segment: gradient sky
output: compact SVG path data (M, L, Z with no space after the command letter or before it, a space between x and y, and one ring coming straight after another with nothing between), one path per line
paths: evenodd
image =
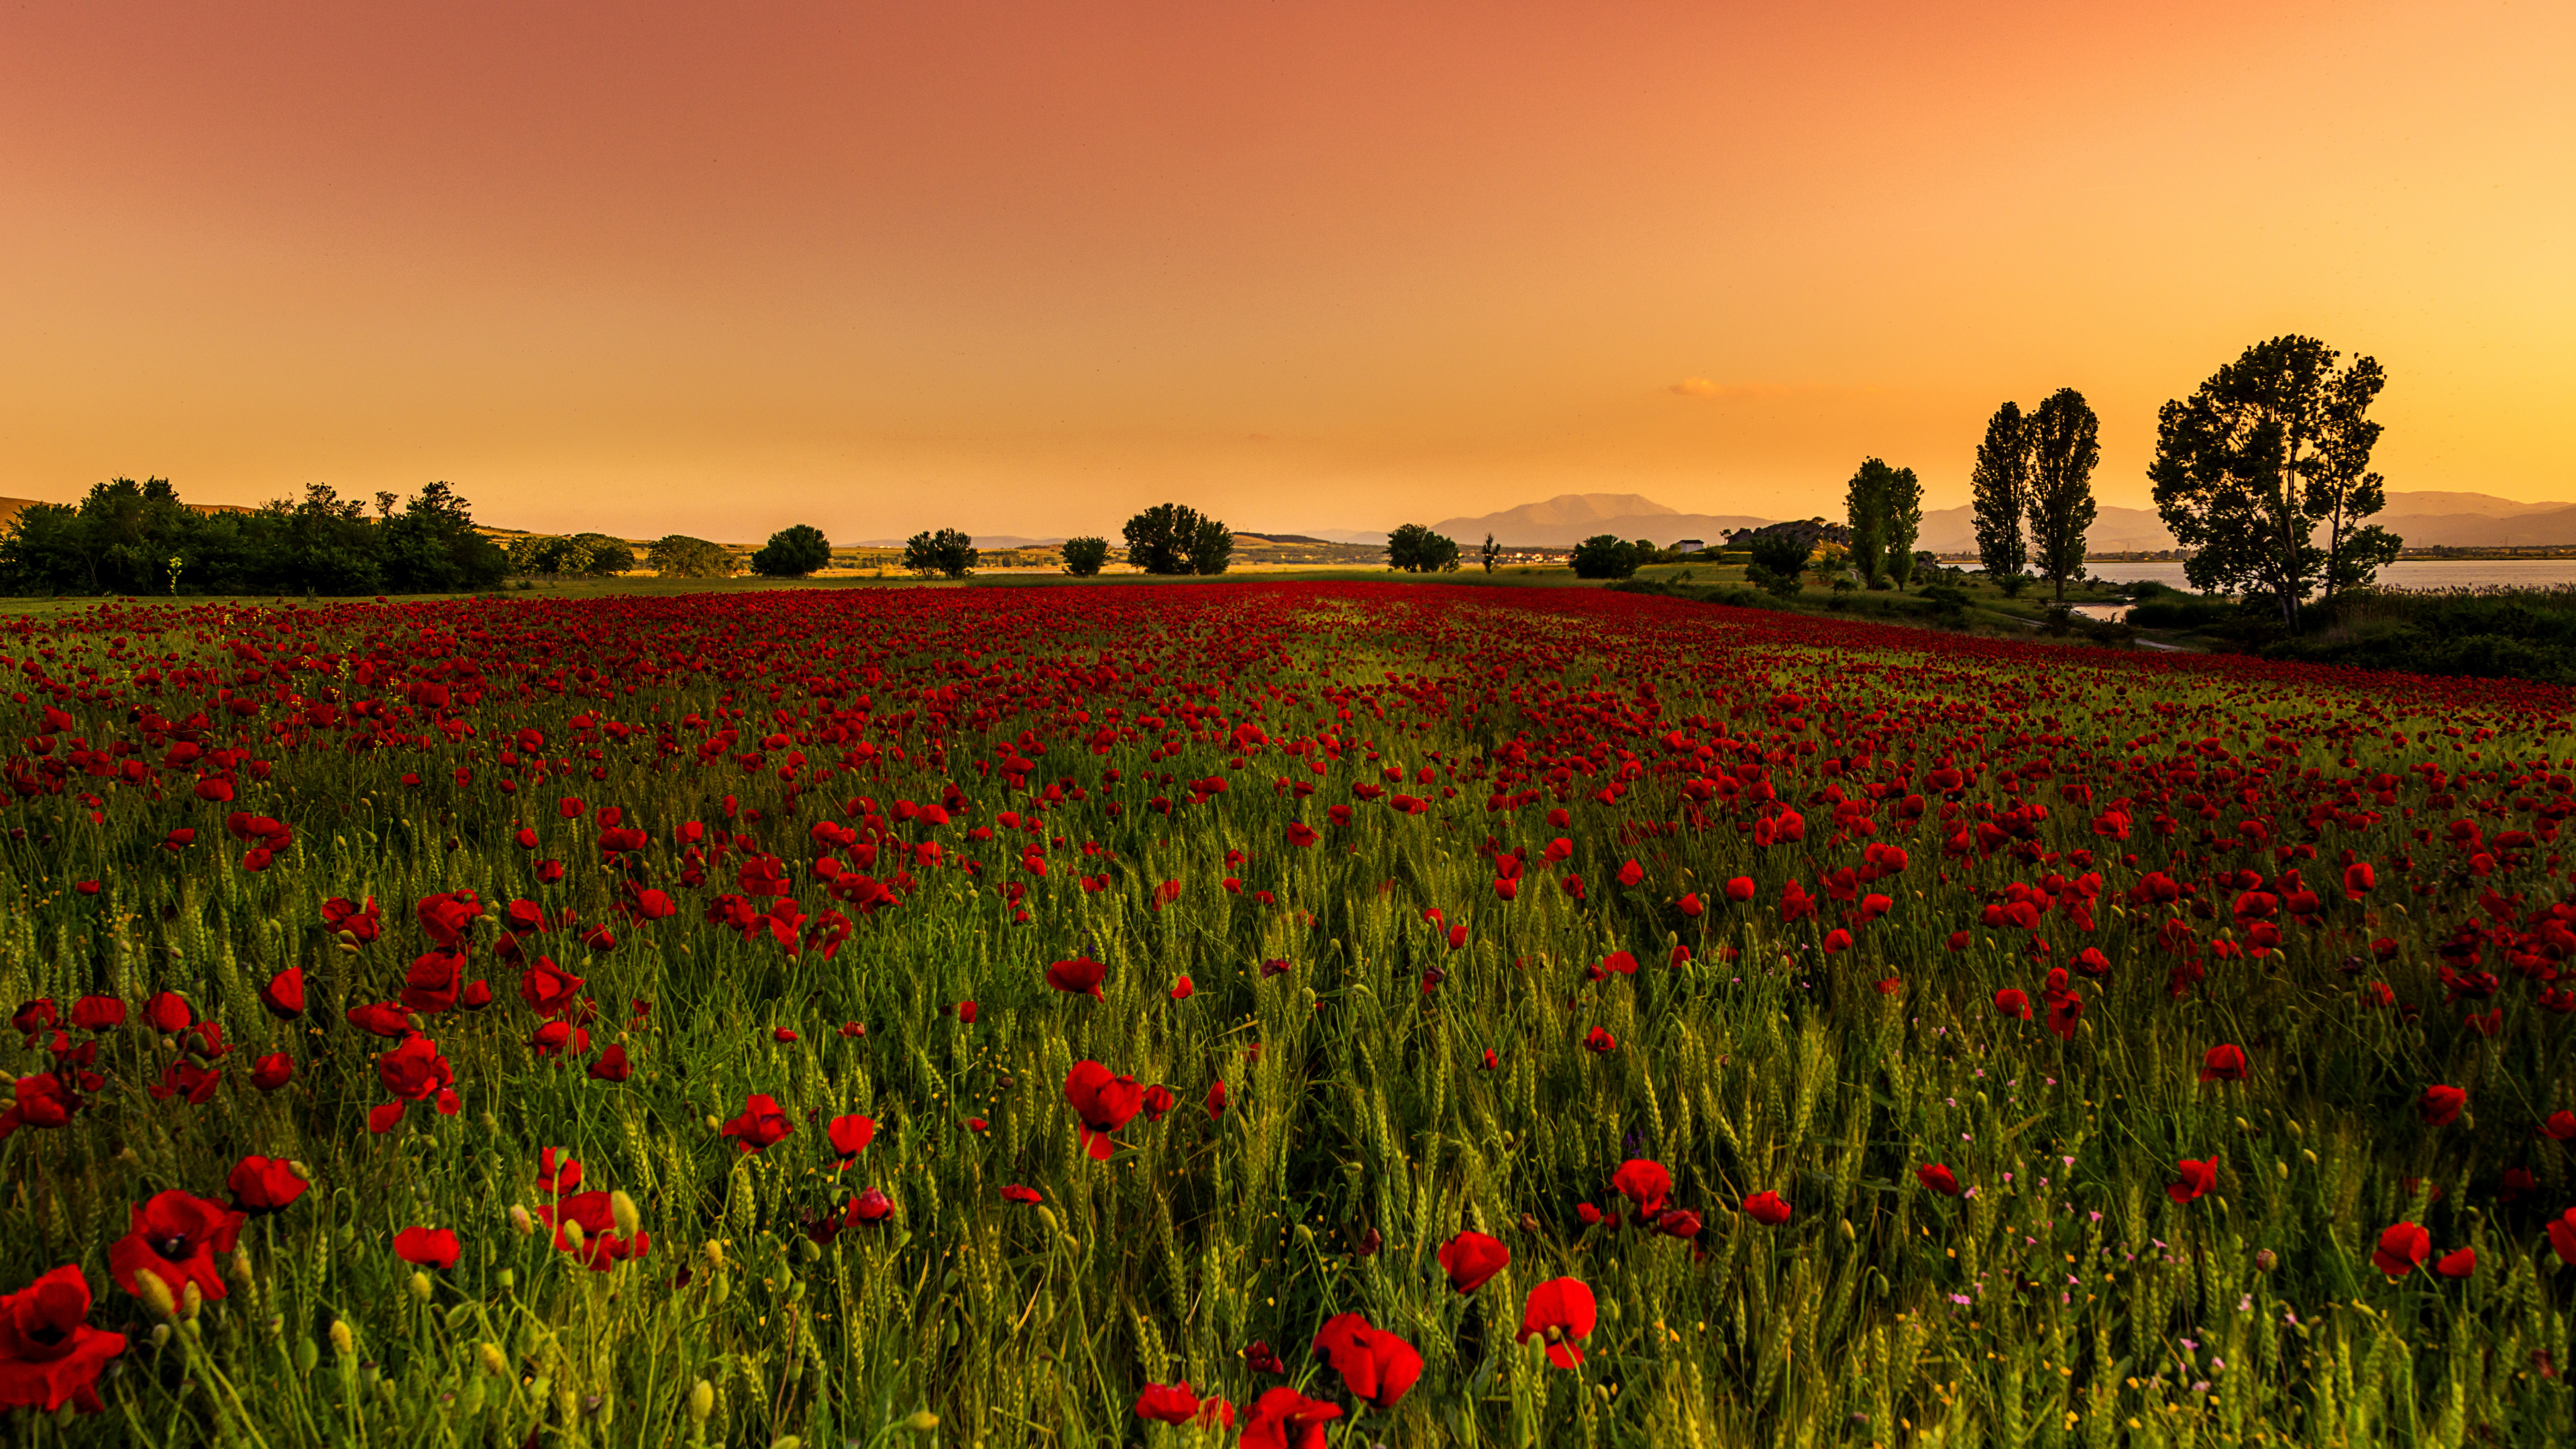
M986 534L1108 533L1133 509L1172 497L1251 529L1370 528L1495 510L1565 491L1639 492L1686 511L1792 516L1839 509L1842 479L1868 453L1917 468L1935 506L1964 502L1972 451L1995 404L2077 386L2103 417L2102 501L2142 507L2156 409L2260 338L2301 331L2385 365L2380 464L2392 487L2576 500L2576 7L2563 2L1783 5L1262 3L346 4L306 5L42 4L0 16L0 494L67 500L106 475L166 473L191 500L255 502L323 480L360 495L446 478L500 526L750 539L803 520L844 541L951 525Z

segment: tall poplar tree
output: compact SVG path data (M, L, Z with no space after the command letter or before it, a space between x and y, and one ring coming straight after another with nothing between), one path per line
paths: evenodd
M1887 552L1887 571L1894 585L1901 590L1910 584L1923 513L1923 489L1913 468L1887 469L1881 488L1884 541Z
M2099 460L2098 419L2079 391L2064 387L2044 401L2028 421L2031 467L2029 516L2039 574L2053 583L2056 598L2062 601L2067 579L2082 577L2086 554L2085 535L2097 513L2089 479Z
M1975 534L1984 573L2009 594L2017 595L2024 585L2029 554L2022 521L2030 503L2030 447L2026 422L2017 402L2005 401L1990 418L1984 439L1978 447L1971 477Z
M1865 587L1877 586L1886 536L1885 463L1874 457L1866 459L1847 483L1847 521L1850 537L1848 548L1850 563Z

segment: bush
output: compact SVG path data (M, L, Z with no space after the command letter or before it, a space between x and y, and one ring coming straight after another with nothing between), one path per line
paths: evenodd
M717 578L730 576L738 567L731 552L716 543L683 535L668 535L648 546L645 564L664 577Z
M1776 597L1794 598L1802 588L1801 575L1814 548L1809 540L1783 532L1764 532L1751 537L1748 547L1750 562L1746 565L1748 581Z
M906 568L924 576L936 573L952 578L962 578L980 562L980 552L973 544L971 537L960 530L943 529L935 532L924 530L907 539L903 561Z
M1639 554L1634 544L1605 533L1587 539L1576 546L1571 557L1572 568L1577 577L1589 579L1626 579L1634 574L1639 564Z
M1086 536L1069 539L1060 547L1066 572L1077 577L1091 577L1100 574L1107 559L1109 545L1103 537Z
M773 534L764 546L752 555L750 562L753 572L768 577L803 577L829 565L831 549L825 534L813 526L799 524Z

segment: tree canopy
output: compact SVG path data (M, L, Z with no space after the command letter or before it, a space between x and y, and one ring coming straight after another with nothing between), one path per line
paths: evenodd
M1060 548L1066 572L1077 577L1090 577L1098 575L1106 563L1109 547L1105 537L1085 536L1067 539Z
M445 482L431 482L398 508L396 494L378 493L372 518L361 500L343 498L328 484L310 484L298 500L280 499L256 510L195 508L184 503L168 479L120 477L96 484L78 505L33 505L19 515L0 539L0 586L22 593L217 594L357 594L473 591L497 585L509 569L504 550L476 530L467 503Z
M2023 415L2016 402L2007 400L1990 418L1984 438L1977 449L1971 480L1975 533L1983 571L2009 594L2017 595L2026 584L2029 555L2023 520L2030 504L2030 441Z
M954 529L942 529L936 531L924 530L910 537L906 542L903 562L907 569L922 575L941 574L951 578L963 578L980 562L980 553L967 533Z
M829 565L831 548L827 538L817 527L801 524L774 533L762 548L752 555L750 562L753 572L768 577L803 577Z
M1455 571L1459 566L1459 548L1455 541L1419 524L1407 523L1390 533L1387 548L1389 568L1411 572L1436 572Z
M710 541L677 534L663 537L647 547L646 562L656 573L666 577L714 578L730 576L738 567L730 551Z
M2366 414L2386 380L2376 360L2363 356L2338 369L2338 353L2315 339L2290 334L2253 345L2202 383L2191 398L2168 401L2160 411L2157 450L2148 472L2159 513L2179 543L2193 551L2184 574L2197 589L2269 595L2285 625L2297 628L2300 603L2320 584L2328 591L2365 585L2398 554L2402 540L2365 520L2384 506L2383 479L2368 467L2381 427Z
M2067 580L2083 578L2086 555L2086 535L2097 511L2089 480L2099 460L2098 419L2079 391L2063 387L2044 401L2029 419L2026 429L2031 461L2029 517L2039 575L2053 584L2056 598L2062 599Z
M1127 521L1123 531L1130 562L1150 575L1214 575L1224 573L1231 558L1232 534L1225 524L1185 506L1167 503L1143 511Z
M1633 575L1641 562L1641 555L1635 543L1605 533L1586 539L1574 548L1570 562L1577 577L1591 579L1625 579Z

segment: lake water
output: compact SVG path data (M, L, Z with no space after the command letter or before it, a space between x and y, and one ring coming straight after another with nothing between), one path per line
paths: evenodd
M2503 560L2402 560L2380 571L2379 583L2386 588L2439 589L2487 586L2543 587L2576 584L2576 559L2507 559ZM2182 562L2104 562L2088 565L2087 571L2104 579L2125 582L2152 580L2189 592Z

